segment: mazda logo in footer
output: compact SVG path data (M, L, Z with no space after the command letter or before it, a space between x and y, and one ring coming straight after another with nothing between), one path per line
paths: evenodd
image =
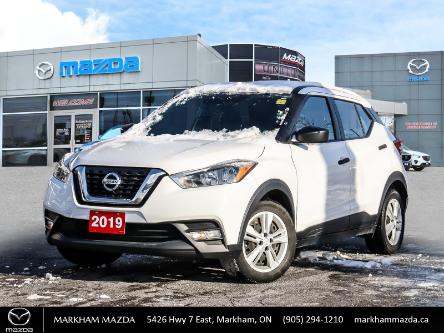
M54 72L54 67L51 63L44 61L46 62L41 62L36 66L35 73L36 77L41 80L45 80L50 78L53 76Z
M8 313L8 320L12 325L17 326L23 326L28 324L31 318L31 314L30 311L24 308L12 308Z
M109 173L103 178L102 183L105 189L109 191L113 191L117 189L121 183L121 177L117 174L113 172Z

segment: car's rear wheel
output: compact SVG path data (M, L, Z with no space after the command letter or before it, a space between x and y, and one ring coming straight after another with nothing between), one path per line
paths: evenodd
M121 255L120 253L111 253L92 251L88 251L69 248L58 246L58 250L63 257L67 260L74 264L81 266L97 266L105 264L109 264L117 260Z
M386 196L384 202L382 211L379 217L378 224L373 235L366 238L366 242L368 247L372 252L384 254L392 254L397 252L401 246L403 238L405 225L405 202L397 190L391 189Z
M242 249L239 257L235 259L238 272L237 273L248 281L256 283L261 282L270 282L282 276L288 269L294 258L296 243L296 235L294 225L290 216L286 209L276 202L268 201L261 201L253 210L247 218L247 223L242 235Z
M424 166L413 166L413 169L416 171L422 171L424 168Z

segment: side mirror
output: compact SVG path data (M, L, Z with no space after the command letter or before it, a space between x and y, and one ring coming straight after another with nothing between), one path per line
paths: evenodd
M306 126L298 131L294 132L291 138L291 143L320 143L327 142L329 137L329 131L328 129L311 126Z

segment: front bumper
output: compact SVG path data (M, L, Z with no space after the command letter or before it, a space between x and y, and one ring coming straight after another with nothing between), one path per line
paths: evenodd
M413 156L411 160L412 166L417 167L426 167L431 166L431 160L425 160L422 158L415 158Z
M251 198L258 186L258 181L252 173L241 182L233 184L214 186L192 189L182 189L169 177L163 177L152 192L140 206L132 206L87 204L78 200L75 189L73 175L71 175L66 183L52 177L49 181L44 201L44 209L50 211L67 218L89 221L90 210L98 210L114 212L125 212L127 223L144 223L150 225L162 223L169 223L180 226L176 221L184 221L184 225L198 221L213 221L219 225L224 236L224 242L227 246L238 244L243 219Z
M239 252L238 246L226 246L224 239L205 241L195 241L188 235L189 231L205 229L206 230L221 230L216 221L195 221L160 223L153 224L145 223L127 223L125 235L113 235L88 232L88 220L68 218L45 209L45 230L48 243L52 245L90 251L141 254L180 258L193 258L222 259L226 257L237 256Z

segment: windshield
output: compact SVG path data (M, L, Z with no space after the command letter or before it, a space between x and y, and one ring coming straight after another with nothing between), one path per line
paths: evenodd
M154 112L145 119L147 135L178 134L182 134L186 132L197 132L205 130L216 131L236 131L245 129L255 127L261 132L272 131L280 127L289 109L290 95L286 94L253 94L243 93L236 94L219 93L215 94L206 94L196 95L190 98L179 98L164 108L158 113Z

